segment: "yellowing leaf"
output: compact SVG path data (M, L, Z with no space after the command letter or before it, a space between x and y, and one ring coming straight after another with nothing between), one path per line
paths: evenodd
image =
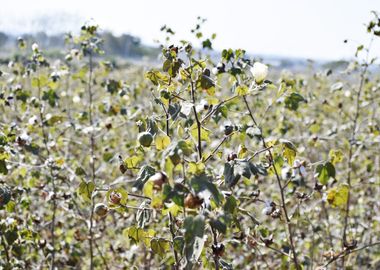
M170 248L170 244L167 240L163 239L152 239L151 242L150 241L152 251L157 254L161 257L164 257L168 250L169 252Z
M155 143L157 150L163 150L167 148L170 144L171 140L170 141L170 137L165 134L161 133L163 134L157 134L155 138Z
M220 102L219 101L217 98L213 97L207 97L206 99L208 104L211 105L216 105Z
M248 150L245 146L246 145L240 144L238 150L238 157L239 159L243 159L247 156Z
M294 166L293 165L296 155L297 151L296 148L292 142L285 140L281 139L280 141L282 145L283 151L283 155L287 161L287 162L290 166Z
M331 149L329 153L330 161L335 165L337 163L342 162L343 158L344 158L343 153L339 150Z
M201 140L209 142L210 141L209 134L210 132L206 129L202 127L201 128ZM193 124L190 129L191 130L191 134L195 141L198 141L198 129L196 124Z
M197 163L193 162L189 162L188 165L188 173L196 175L202 174L204 172L205 168L205 166L203 162L199 162Z
M142 228L138 228L138 227L133 226L128 229L128 236L133 239L137 242L144 240L145 236L146 236L145 232Z
M139 167L138 166L139 164L142 160L141 156L132 156L130 157L125 159L124 162L126 166L128 169L133 168Z
M169 207L167 208L162 210L162 215L166 215L170 212L175 218L181 210L181 207L174 203L169 203L171 204L164 204Z
M342 184L337 187L331 188L327 193L327 199L328 203L334 207L338 207L345 208L348 198L349 186L346 184Z
M215 87L211 87L206 89L205 90L209 96L214 96L215 94Z
M95 184L92 182L88 182L82 181L79 186L77 190L77 194L85 201L89 202L91 201L92 193L95 189Z
M288 163L288 164L292 166L296 156L296 151L295 151L292 149L285 147L284 146L283 154L286 159Z
M64 160L63 158L59 158L55 160L57 166L62 167L63 166L65 161Z
M246 95L247 94L249 89L248 88L248 87L244 85L241 85L235 88L235 94L236 94L240 96Z
M145 183L143 189L143 194L148 197L151 198L153 197L153 191L154 183L153 181L149 181Z

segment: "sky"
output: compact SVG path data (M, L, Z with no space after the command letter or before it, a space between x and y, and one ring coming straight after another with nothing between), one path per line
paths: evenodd
M86 21L93 19L105 30L110 30L117 34L127 33L139 36L145 44L154 44L153 40L163 37L158 29L165 24L171 27L180 39L191 39L190 29L195 25L197 16L208 18L203 30L206 35L218 33L214 45L215 49L234 48L243 48L252 54L307 58L318 60L332 60L352 57L358 44L362 43L366 44L368 40L364 24L372 18L370 11L375 10L380 11L380 0L235 0L231 1L223 0L192 0L188 1L160 0L54 0L0 0L6 2L0 9L0 31L15 33L45 31L49 33L75 31ZM380 52L380 44L375 44L373 49ZM46 17L49 23L45 24L41 23ZM342 42L346 39L350 40L347 45Z

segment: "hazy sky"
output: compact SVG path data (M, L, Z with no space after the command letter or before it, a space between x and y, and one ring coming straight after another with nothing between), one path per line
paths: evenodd
M364 23L368 22L371 17L370 10L380 11L380 0L235 0L231 1L223 0L192 0L188 1L160 0L55 0L1 0L5 2L0 9L0 31L24 32L44 30L49 32L62 31L76 31L85 20L92 18L104 29L108 29L118 33L124 32L140 36L145 43L153 43L153 40L160 37L159 29L163 24L167 24L175 30L179 37L185 39L189 38L189 31L196 21L197 15L208 19L204 28L205 32L210 34L216 32L218 36L214 44L216 49L229 48L243 48L254 54L263 54L320 59L338 59L344 57L351 57L358 42L365 42L369 39L365 33ZM42 26L36 19L42 16L57 17L57 22ZM344 39L355 40L348 45L343 43ZM374 48L380 52L380 45Z

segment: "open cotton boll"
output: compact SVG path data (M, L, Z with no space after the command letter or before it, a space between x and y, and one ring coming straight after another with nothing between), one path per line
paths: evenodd
M250 68L250 70L256 82L259 83L263 81L267 77L268 73L268 66L259 62L255 62L253 66L253 67Z
M302 164L299 169L300 170L300 174L302 177L306 177L307 176L307 172L304 166Z
M32 48L33 51L38 51L39 47L37 43L33 43L31 48Z
M33 117L29 118L28 123L29 125L33 125L37 123L38 121L37 117L35 116L31 116Z
M199 198L203 199L204 202L207 207L210 203L211 195L213 195L209 192L211 191L205 190L202 191L197 194L199 197Z

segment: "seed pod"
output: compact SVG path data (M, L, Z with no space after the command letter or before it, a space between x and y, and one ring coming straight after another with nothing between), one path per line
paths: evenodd
M233 132L234 128L232 125L225 125L224 128L224 134L227 136L231 134Z
M270 214L272 218L279 218L281 215L281 210L277 208L278 209L276 209Z
M156 190L161 190L164 183L165 183L169 180L168 179L167 175L163 172L158 172L151 176L149 180L153 182L153 188Z
M141 132L138 136L138 140L140 144L141 145L145 147L149 147L153 141L153 137L151 133L147 132Z
M237 158L237 154L235 153L230 153L227 158L227 161L231 161L236 159Z
M0 187L0 207L4 206L10 201L11 197L11 193L9 189L5 186L1 186L3 187Z
M119 169L122 174L124 174L127 170L126 166L124 164L120 164Z
M353 240L350 242L348 242L344 241L344 247L348 250L352 250L356 248L357 246L357 240L353 239L355 240Z
M219 244L213 244L212 247L213 255L216 256L220 257L223 256L225 250L225 246L221 243L217 243Z
M197 208L203 203L203 199L199 198L198 196L194 195L191 193L189 193L186 197L184 201L184 203L185 207L193 209Z
M314 188L314 190L319 191L321 191L323 189L323 185L318 183L319 182L316 182Z
M121 194L117 192L114 191L113 190L109 196L110 203L111 201L114 204L119 205L122 198Z
M126 167L122 157L123 156L119 155L119 165L120 163L119 168L120 172L123 174L127 171L127 167Z
M97 205L96 203L94 210L95 214L99 216L100 217L105 217L108 213L109 209L108 209L107 205L106 205L103 203L98 203Z

